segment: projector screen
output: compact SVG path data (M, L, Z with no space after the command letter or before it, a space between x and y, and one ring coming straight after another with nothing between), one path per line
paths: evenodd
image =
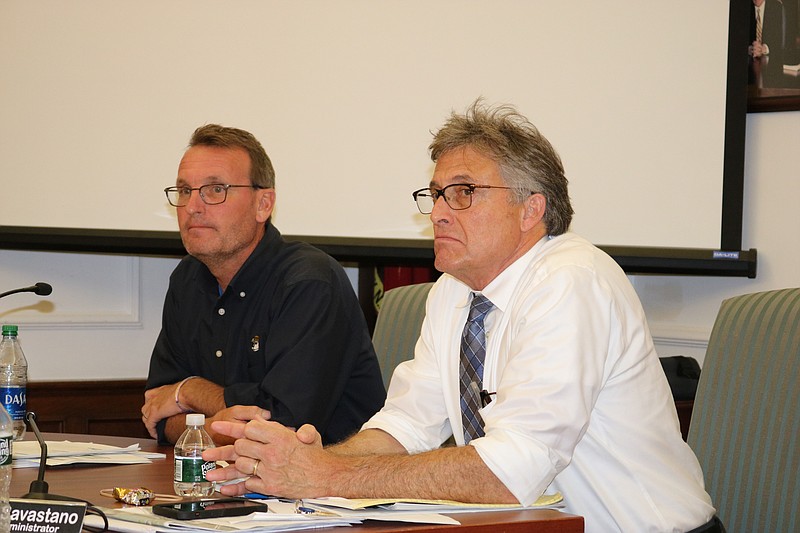
M430 0L232 1L192 0L120 2L77 0L71 2L7 0L0 7L0 170L5 192L0 197L0 225L16 226L176 231L176 217L161 190L175 183L176 168L192 131L201 124L217 123L249 130L260 139L276 167L278 202L273 221L285 235L431 239L430 221L417 211L410 192L428 184L433 168L427 150L432 134L453 110L460 112L479 96L489 103L512 103L548 137L563 158L576 214L572 229L601 245L718 248L722 203L729 3L725 0L650 2L548 2L536 0Z

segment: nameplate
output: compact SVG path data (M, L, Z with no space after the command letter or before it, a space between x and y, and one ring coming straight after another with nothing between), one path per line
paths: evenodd
M10 498L11 511L10 532L61 533L80 533L82 528L87 506L82 502L76 502L51 500L18 499Z

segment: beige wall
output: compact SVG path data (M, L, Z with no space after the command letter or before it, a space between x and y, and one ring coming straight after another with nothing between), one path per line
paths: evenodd
M692 355L702 361L710 330L721 300L738 294L800 285L800 215L796 204L800 195L797 148L800 137L800 112L748 114L745 171L745 188L743 230L743 249L756 248L758 252L758 271L756 279L655 276L634 276L633 281L643 303L661 355L683 354ZM663 200L674 202L675 217L682 216L680 192L672 198Z

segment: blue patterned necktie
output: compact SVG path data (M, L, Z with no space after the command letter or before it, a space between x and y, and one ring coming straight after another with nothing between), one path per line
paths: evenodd
M485 296L473 293L473 297L467 321L462 336L460 354L460 389L461 395L460 402L465 443L469 443L472 439L484 436L483 421L478 411L482 407L480 395L486 352L486 340L484 322L485 317L494 306Z

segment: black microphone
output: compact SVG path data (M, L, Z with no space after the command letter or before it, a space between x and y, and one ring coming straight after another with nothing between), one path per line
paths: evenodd
M0 298L13 294L17 293L26 292L32 292L38 295L42 296L46 296L52 294L52 286L43 282L39 282L34 285L29 287L20 288L5 292L0 294Z
M34 412L26 412L26 419L30 425L34 432L41 449L39 470L37 479L31 482L29 493L21 497L25 499L49 500L66 501L71 501L89 503L84 500L77 498L68 497L49 493L49 487L48 482L44 481L47 456L47 445L40 432L35 420L36 416Z

